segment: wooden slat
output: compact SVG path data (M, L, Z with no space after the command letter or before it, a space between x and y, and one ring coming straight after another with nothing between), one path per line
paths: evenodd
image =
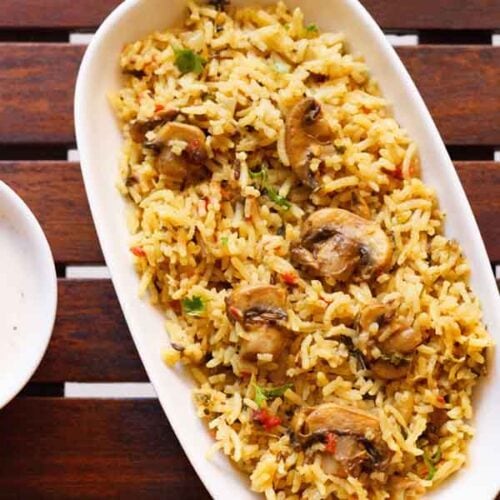
M39 220L48 238L56 261L61 262L90 263L103 261L89 209L78 164L63 162L0 162L0 178L14 188L18 193L28 204Z
M464 145L500 145L500 88L497 83L500 79L500 47L468 46L451 46L435 46L401 47L398 52L416 83L446 143Z
M392 0L362 0L363 3L381 26L386 29L497 29L500 25L500 3L495 0L470 0L466 2L459 0L420 0L412 2L399 2ZM0 12L0 29L75 29L92 29L99 25L107 14L121 1L117 0L79 0L71 3L66 0L2 0Z
M500 25L500 2L496 0L475 0L471 1L453 0L427 0L405 1L383 0L360 0L383 28L412 30L420 29L462 30L479 29L497 29Z
M0 497L8 498L159 498L206 499L210 498L186 458L157 401L151 400L82 400L43 398L18 398L0 412L0 434L2 442L0 449ZM199 450L202 455L207 450Z
M49 239L56 261L64 263L99 263L103 261L85 196L79 167L76 163L54 162L0 162L0 178L12 186L26 201L40 221ZM500 226L497 222L500 218L500 163L490 162L456 162L457 167L466 191L470 199L491 259L493 261L500 261Z
M62 29L66 30L73 29L92 29L98 26L111 11L115 7L119 4L121 0L79 0L75 1L61 0L1 0L0 19L0 29Z
M32 380L39 382L60 382L64 381L89 382L133 382L148 381L124 319L112 285L110 280L78 280L58 279L58 312L54 330L49 347L40 367Z
M74 88L77 72L85 47L66 44L39 43L9 44L2 43L0 47L0 143L23 144L43 143L48 144L74 144L73 105Z
M453 144L500 145L500 89L498 85L500 78L500 47L474 46L421 46L397 48L399 53L415 79L447 143ZM76 72L84 47L61 44L0 44L0 143L38 143L61 144L73 142L72 98Z

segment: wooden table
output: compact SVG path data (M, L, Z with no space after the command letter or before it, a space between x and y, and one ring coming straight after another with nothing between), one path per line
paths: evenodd
M182 451L155 399L78 399L64 397L64 382L143 382L148 381L122 317L110 280L70 279L65 276L68 265L104 264L87 204L78 163L66 161L68 149L74 147L72 100L76 73L85 47L68 43L70 31L93 31L118 0L0 0L0 178L15 188L34 210L48 236L57 264L59 279L59 300L58 315L51 344L42 365L22 395L0 412L0 498L146 497L179 498L204 498L208 496ZM492 45L492 31L500 29L500 2L495 0L363 0L387 33L418 33L420 45L397 48L422 93L445 140L471 202L493 263L500 262L500 163L494 161L495 146L500 150L500 47Z

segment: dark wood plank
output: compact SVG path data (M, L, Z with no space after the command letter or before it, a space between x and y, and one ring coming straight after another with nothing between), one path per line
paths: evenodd
M65 381L88 382L135 382L148 381L122 313L110 280L78 280L58 279L58 313L52 338L49 347L40 367L32 379L37 382L58 382Z
M497 83L500 79L500 47L468 46L451 46L440 46L399 47L398 52L416 83L444 139L447 144L474 145L500 145L500 88Z
M0 497L7 498L160 498L206 499L210 498L185 456L160 407L157 400L80 400L56 398L18 398L0 412L0 435L2 439L0 450Z
M92 29L98 26L111 11L115 7L119 4L121 0L80 0L76 1L60 0L1 0L0 19L0 29L61 29L65 30L74 29Z
M497 29L500 25L500 4L495 0L471 0L466 2L458 0L422 0L410 2L397 2L393 0L362 0L363 3L381 26L386 29ZM35 29L46 28L66 30L71 29L92 29L99 25L107 14L121 1L117 0L80 0L76 2L69 2L65 0L2 0L0 12L0 29Z
M500 145L500 89L497 83L500 79L500 47L474 46L420 46L416 47L399 47L398 51L420 89L447 143L452 144ZM21 144L39 143L58 144L70 143L74 140L73 131L72 106L73 90L77 69L84 47L61 44L0 44L0 143Z
M419 29L440 29L445 30L496 29L500 26L500 3L496 0L475 0L471 1L451 0L428 0L406 1L382 0L360 0L383 28L412 30Z
M57 262L66 263L102 263L103 259L97 239L85 196L79 167L76 163L56 162L0 162L0 178L12 186L26 201L39 219L47 235ZM500 196L500 163L490 162L457 162L456 164L477 219L490 256L491 261L500 261Z
M46 234L57 262L72 263L83 263L102 262L103 258L100 249L90 213L78 164L63 162L0 162L0 178L12 187L28 204L39 220Z
M465 190L472 207L491 261L500 262L500 162L456 162L456 167Z
M21 144L43 143L48 144L74 144L73 105L74 88L78 68L85 48L68 44L50 43L3 44L0 47L0 143Z

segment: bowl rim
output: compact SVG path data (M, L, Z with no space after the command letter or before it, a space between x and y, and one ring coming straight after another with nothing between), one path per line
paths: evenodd
M32 363L26 365L25 370L25 374L19 379L19 383L10 391L4 399L0 401L0 409L4 408L8 403L12 401L15 397L29 381L39 366L47 350L52 334L55 322L57 310L58 296L57 277L55 263L51 249L45 234L39 222L25 201L6 183L0 180L0 197L5 197L18 213L23 223L24 227L35 240L37 243L35 250L43 261L44 265L50 279L45 285L48 296L50 302L45 315L46 321L40 327L37 333L43 340L39 347L38 354Z
M364 26L364 30L377 40L380 51L385 53L388 60L398 74L401 81L401 86L411 95L424 128L435 136L431 144L443 161L449 165L448 172L451 188L469 216L465 222L467 227L466 231L472 236L479 263L474 268L490 267L490 262L472 210L445 146L430 113L406 68L378 25L362 4L357 0L338 0L348 6ZM86 152L90 146L83 125L85 109L84 93L90 69L94 58L103 49L100 45L102 40L128 12L147 0L125 0L112 11L99 27L85 52L78 75L75 93L75 124L77 141L81 157L81 167L86 191L94 221L101 220L96 201L98 197L91 185L90 166L87 166ZM184 432L178 424L177 418L171 418L160 391L157 391L161 405L179 442L197 474L211 495L220 490L205 468L199 465L199 461L191 447L185 445ZM107 237L101 231L101 225L96 223L97 234L115 287L115 265L108 261L107 255L111 255L112 251ZM496 282L491 272L483 285L484 289L491 291L496 290ZM149 364L139 348L139 355L150 380L155 385ZM493 300L499 306L492 312L496 323L500 325L500 298L498 294ZM123 304L121 294L117 294L128 324L127 309ZM133 329L130 331L136 345L140 344ZM477 288L473 287L474 292L477 293Z

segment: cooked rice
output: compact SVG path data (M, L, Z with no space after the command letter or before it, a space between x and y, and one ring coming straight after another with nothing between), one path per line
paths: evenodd
M471 391L485 368L486 350L493 344L482 323L480 305L468 286L470 268L457 243L443 236L444 214L440 211L434 190L420 181L417 147L394 119L361 57L349 52L342 33L320 33L311 25L307 28L299 8L290 13L282 2L269 9L245 8L223 12L209 6L190 3L183 27L152 34L125 47L120 58L125 82L112 101L123 127L124 147L119 190L131 200L130 230L141 292L166 312L166 327L173 347L163 354L166 365L185 364L196 382L194 397L200 418L205 420L216 441L213 452L220 450L251 478L251 488L270 499L301 498L377 499L418 497L463 467L473 430L468 422L472 416ZM392 268L369 281L325 282L298 273L289 260L290 243L299 238L302 220L318 207L340 207L377 222L392 239L393 247ZM388 469L344 478L323 471L321 442L306 450L295 445L289 421L301 406L333 402L370 411L379 418L382 435L392 453ZM245 330L227 318L225 300L239 284L280 284L287 272L297 277L297 283L288 287L288 327L294 337L279 365L269 354L262 354L254 364L240 359L238 347ZM160 110L169 108L182 111L175 120L199 126L205 132L210 178L181 191L166 189L163 175L156 169L154 152L130 138L130 123L150 119ZM359 311L375 299L398 304L397 316L409 319L414 329L431 334L417 349L408 376L387 382L362 369L341 338L348 335L361 349L367 337L357 331ZM338 152L326 160L320 186L312 195L291 171L284 143L286 112L305 95L314 97L322 104ZM293 384L283 395L262 404L282 422L268 433L256 420L255 384L268 388L286 382ZM206 60L202 74L181 73L176 65L174 48L190 48ZM267 163L269 183L292 204L288 210L269 199L249 173ZM425 436L434 409L445 409L448 417L435 443ZM180 305L193 297L201 298L204 308L198 316L186 314ZM424 458L440 450L433 477ZM187 143L170 144L181 156ZM349 374L339 374L339 367L347 362ZM155 140L155 129L147 133L147 140Z

